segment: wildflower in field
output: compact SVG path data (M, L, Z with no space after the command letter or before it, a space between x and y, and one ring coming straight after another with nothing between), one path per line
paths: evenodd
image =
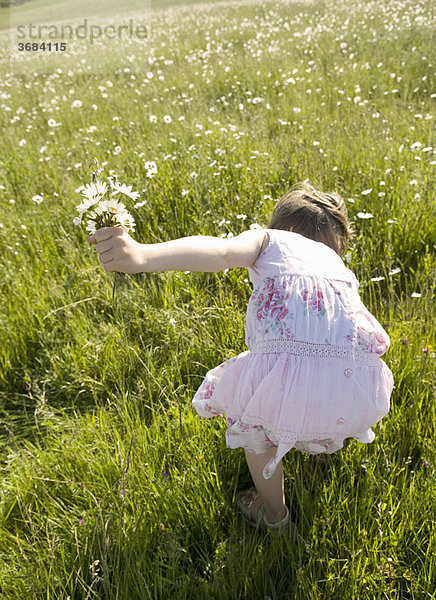
M32 197L32 200L37 203L39 204L39 203L43 202L44 198L40 195L36 195Z
M144 164L146 170L146 174L147 178L152 178L157 172L157 166L156 162L152 161L146 161Z
M356 216L361 219L369 219L373 218L374 215L372 213L366 212L358 212Z
M170 115L166 115L163 117L163 121L168 124L172 122L172 119Z
M363 190L361 193L361 195L365 196L371 193L372 192L372 188L368 188L370 189Z
M412 298L421 298L422 294L415 292L414 291L411 295Z
M80 108L82 105L82 101L81 101L77 99L75 100L74 100L72 104L72 108Z
M157 116L153 115L150 115L149 119L151 123L156 123L157 121Z

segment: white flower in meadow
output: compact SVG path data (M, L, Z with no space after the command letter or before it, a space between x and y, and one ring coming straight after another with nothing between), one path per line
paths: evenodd
M409 185L418 185L418 180L414 179L410 181L409 180Z
M76 226L80 225L82 222L82 218L80 217L75 217L73 220L73 224Z
M88 184L86 184L84 188L81 192L83 196L84 196L90 200L98 200L106 194L107 190L107 186L106 182L98 181Z
M153 115L150 115L149 119L151 123L156 123L157 121L157 116Z
M139 192L133 192L132 189L132 185L128 186L125 184L118 184L120 183L114 181L112 184L112 194L121 193L127 196L133 200L137 200L139 198L140 194Z
M393 269L389 272L389 275L392 276L401 272L401 268L395 268Z
M43 197L40 195L36 195L32 197L32 200L35 202L39 203L43 202Z
M56 127L61 125L61 122L57 123L55 119L49 119L48 122L48 126L51 127Z
M240 214L236 215L237 220L238 219L244 220L248 217L247 216L246 214Z
M294 113L299 113L301 112L301 108L297 107L294 107L293 110Z
M344 259L346 263L349 263L351 260L351 254L352 253L348 252L344 255Z
M357 217L361 219L369 219L373 218L373 214L372 214L368 212L359 212L358 214L357 212Z
M147 178L152 178L156 173L157 175L157 165L155 161L146 161L144 164L145 168L147 172L146 174Z
M2 223L0 223L0 228L4 228L4 224Z
M378 276L378 277L371 278L372 283L373 282L376 282L381 281L385 279L386 278L382 276Z
M83 103L79 100L78 99L74 100L72 104L72 108L77 108L81 107Z
M171 123L172 121L172 119L170 115L166 115L163 117L163 121L166 123Z
M252 100L252 104L258 104L262 102L263 100L263 98L259 97L254 97Z
M117 146L114 147L113 154L116 155L120 154L122 149L121 148L121 147L117 145Z
M422 294L415 292L414 291L411 295L412 298L419 298L423 295Z
M189 194L189 190L184 190L186 189L182 190L181 194L182 196L183 197Z
M250 230L264 229L263 228L260 224L259 224L255 222L250 225Z
M371 193L372 192L372 188L368 188L370 189L367 189L361 192L361 195L365 196Z
M24 139L21 139L19 142L19 146L22 147L28 142Z

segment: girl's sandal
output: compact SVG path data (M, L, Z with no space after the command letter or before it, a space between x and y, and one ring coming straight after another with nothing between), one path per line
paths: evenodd
M264 512L264 506L262 502L259 507L255 518L252 517L252 510L254 502L260 497L256 489L253 487L248 490L240 492L237 496L237 505L242 517L246 523L255 528L258 528L270 530L286 530L290 523L289 510L286 506L287 513L285 517L276 523L269 523L265 517Z

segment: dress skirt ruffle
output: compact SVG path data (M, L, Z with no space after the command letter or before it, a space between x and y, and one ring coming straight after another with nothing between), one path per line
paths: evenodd
M311 454L325 453L330 454L342 448L345 439L351 437L362 443L372 442L375 436L371 428L388 413L393 383L392 375L386 364L375 355L369 360L358 360L348 357L340 359L334 357L298 356L288 353L263 353L246 351L226 361L209 371L193 399L193 406L199 415L206 418L226 414L227 425L226 442L229 448L244 448L256 454L263 453L268 446L278 448L274 457L266 466L263 474L266 479L273 474L278 463L292 447Z

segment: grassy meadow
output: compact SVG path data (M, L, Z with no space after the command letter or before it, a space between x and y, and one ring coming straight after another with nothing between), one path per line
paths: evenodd
M55 70L46 69L37 56L27 52L24 72L12 72L4 35L0 47L0 516L0 598L6 600L428 600L436 598L435 322L434 77L434 5L428 0L333 1L233 0L221 2L153 2L144 18L151 24L151 39L112 45L102 40L93 51L83 52L83 40L74 40ZM369 446L349 441L341 452L324 458L291 451L284 460L286 495L299 538L253 532L237 515L234 496L251 482L242 451L225 449L225 419L201 420L190 404L207 370L244 349L244 313L251 292L247 272L141 274L118 277L115 301L111 299L114 274L104 272L83 228L73 226L80 186L91 181L92 158L142 194L134 239L146 243L199 234L229 236L266 223L277 199L294 183L304 180L344 196L357 233L346 258L359 280L362 298L391 336L391 350L384 356L396 379L391 409ZM48 0L35 0L20 7L23 20L38 2L48 6ZM158 173L147 178L146 161L155 161ZM110 63L99 73L102 51Z

